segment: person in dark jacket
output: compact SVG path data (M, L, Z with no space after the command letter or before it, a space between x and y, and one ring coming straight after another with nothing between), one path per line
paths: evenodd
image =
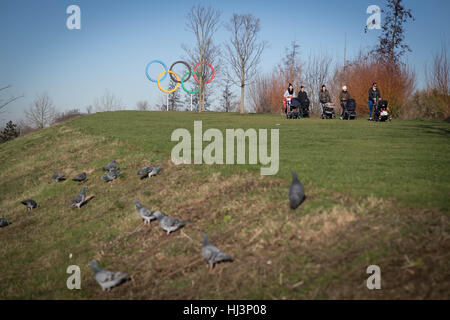
M377 83L373 83L372 87L369 90L368 98L369 112L369 120L372 120L373 108L376 103L381 100L381 95L380 91L377 86Z
M341 92L340 93L339 98L341 105L342 110L341 115L341 120L342 120L344 113L345 108L347 103L347 100L351 99L351 97L348 91L348 90L347 86L344 85Z
M322 104L332 103L331 102L331 97L325 85L322 85L321 90L319 94L319 99Z
M300 102L303 108L304 107L309 107L309 100L307 94L307 93L304 86L301 86L299 93L298 91L298 96L297 98Z

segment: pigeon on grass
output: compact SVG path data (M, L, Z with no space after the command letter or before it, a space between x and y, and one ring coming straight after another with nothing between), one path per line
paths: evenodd
M142 180L148 178L149 172L150 174L153 170L154 168L153 166L150 166L146 167L142 167L137 173L137 175L140 175L141 177L140 179Z
M141 204L140 204L138 200L134 200L133 203L135 204L136 208L137 211L139 215L143 220L145 225L150 225L151 221L156 220L156 218L153 214L154 212L148 209Z
M71 207L76 207L81 208L82 204L83 205L86 200L86 186L82 186L82 188L80 192L72 202L71 205Z
M64 175L59 173L55 173L52 177L52 179L56 181L57 182L63 181L65 180L65 176Z
M5 227L9 225L9 223L7 219L8 218L0 218L0 227Z
M30 211L38 207L38 205L35 200L30 199L26 199L28 200L21 201L22 204L26 206L29 211Z
M192 221L188 220L182 220L175 218L173 218L159 211L154 211L153 214L156 218L160 226L167 234L168 235L172 232L176 231L181 228L185 226L188 223Z
M116 169L117 168L117 164L116 160L113 160L104 167L103 168L104 171L111 171Z
M212 271L216 263L217 264L223 262L233 262L233 259L227 254L212 244L210 242L206 233L201 234L203 238L202 255L203 257L207 262L209 266L209 270Z
M82 173L81 173L76 176L72 179L73 181L82 182L86 180L87 176L85 172L84 172Z
M121 173L122 169L117 169L119 170L113 170L108 172L102 176L100 177L107 182L110 182L116 179L117 179L118 175Z
M103 291L110 291L113 287L117 286L130 279L129 273L123 272L113 272L106 270L101 269L98 264L97 260L93 260L87 264L91 267L94 273L94 277L97 282L102 288Z
M292 182L289 190L289 194L290 208L294 210L305 200L305 192L303 184L298 179L296 171L292 171Z
M160 166L155 166L157 167L153 167L152 171L148 173L148 177L150 178L159 174L159 173L162 169L164 167Z

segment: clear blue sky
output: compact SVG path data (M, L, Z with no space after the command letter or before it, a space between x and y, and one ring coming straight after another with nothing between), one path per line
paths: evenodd
M25 94L25 97L10 105L0 119L6 120L23 118L23 112L39 93L47 91L59 110L77 108L82 111L107 89L119 97L129 109L134 109L137 101L148 100L152 105L158 102L161 94L155 85L146 79L144 70L147 63L154 59L160 59L169 64L183 57L182 43L191 44L195 39L185 28L185 16L191 6L198 3L207 4L222 11L222 21L227 22L233 13L251 13L261 20L261 37L271 45L263 54L261 68L263 72L271 70L280 60L287 45L295 39L300 43L304 59L309 52L326 51L339 61L343 60L344 34L347 33L349 57L374 44L380 31L374 30L364 33L364 28L367 17L366 8L373 3L383 8L384 0L367 0L277 1L254 0L208 1L176 0L167 1L139 0L128 1L115 0L0 0L0 37L2 44L0 52L0 86L12 84L11 94ZM425 63L431 59L433 52L440 48L441 40L448 41L450 29L450 0L407 0L406 5L412 9L417 21L407 25L407 42L414 51L408 55L408 61L417 70L420 86L424 83L423 71ZM66 7L75 3L81 7L81 30L67 30L66 25ZM224 27L216 35L216 43L222 43L229 38Z

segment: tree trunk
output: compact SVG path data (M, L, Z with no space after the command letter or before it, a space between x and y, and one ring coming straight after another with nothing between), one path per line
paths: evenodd
M245 86L242 82L241 84L241 91L240 108L240 113L243 114L244 112L244 100L245 96L244 98L245 92Z

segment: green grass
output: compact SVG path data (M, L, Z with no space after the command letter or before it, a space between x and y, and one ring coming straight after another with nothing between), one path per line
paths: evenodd
M450 261L448 244L450 191L450 124L436 121L394 121L390 123L374 123L363 120L349 121L311 119L287 120L278 115L247 115L212 113L118 111L84 116L0 145L0 215L8 218L13 224L0 230L0 298L65 299L111 298L140 299L225 299L404 298L448 298ZM171 133L178 128L187 128L192 134L195 120L203 120L203 132L209 128L219 128L224 134L227 128L280 129L280 167L277 176L260 177L260 165L192 165L174 166L170 161L170 153L176 142L170 142ZM172 216L194 220L181 231L167 237L154 223L150 228L144 227L131 202L135 198L152 209L160 209ZM86 264L94 257L107 269L129 271L134 280L103 295ZM233 264L219 265L213 275L209 275L199 253L202 231L207 231L212 241L236 258ZM295 212L288 209L287 196L291 170L296 170L307 189L308 200ZM68 205L82 187L69 179L82 171L88 172L87 193L92 200L81 209L70 209ZM382 292L369 292L365 287L365 268L370 264L381 265L384 284ZM82 291L69 291L66 287L66 268L73 263L82 268ZM110 185L100 179L102 166L114 158L124 170L119 179ZM138 168L149 164L161 164L165 167L160 176L140 181L136 174ZM19 202L32 197L41 206L30 214ZM63 172L69 180L57 184L50 179L54 172Z
M193 121L202 120L203 132L210 128L218 128L225 134L226 128L265 128L280 129L280 169L277 177L289 180L291 170L295 169L306 184L313 184L318 187L348 193L355 197L365 197L372 195L385 198L394 197L407 205L435 207L448 211L450 202L450 172L448 168L450 164L450 125L446 123L426 121L394 121L390 123L375 123L364 120L352 121L328 121L317 119L310 119L302 121L289 121L273 115L249 115L205 113L195 114L184 112L125 112L102 113L80 118L70 123L71 127L86 133L113 138L138 147L143 152L158 154L159 160L169 158L171 150L177 143L170 141L171 133L178 128L186 128L193 134ZM202 169L207 174L218 171L228 174L234 172L236 166L221 165ZM260 165L239 165L239 167L258 173Z

